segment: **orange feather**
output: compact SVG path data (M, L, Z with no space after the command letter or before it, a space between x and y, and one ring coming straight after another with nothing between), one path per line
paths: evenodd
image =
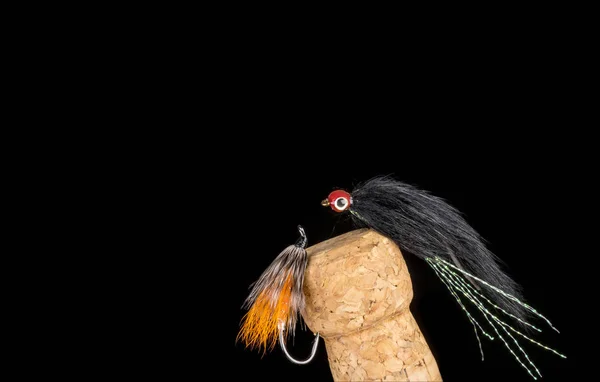
M292 275L288 274L283 285L278 294L275 287L263 290L249 310L244 316L243 320L243 324L237 337L237 339L245 343L247 348L263 350L263 354L273 349L277 342L279 330L278 323L285 323L286 328L291 315L290 301L292 293Z

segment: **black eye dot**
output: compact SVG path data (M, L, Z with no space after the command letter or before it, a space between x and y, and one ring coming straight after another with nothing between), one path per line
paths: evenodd
M337 200L336 204L338 208L342 208L346 206L346 200L342 198L341 198Z

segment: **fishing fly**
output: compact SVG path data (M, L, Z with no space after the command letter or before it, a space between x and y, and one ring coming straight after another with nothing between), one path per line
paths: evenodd
M409 253L425 261L454 298L472 325L483 361L484 356L480 335L491 340L498 338L521 366L535 379L543 375L521 345L524 340L563 358L567 356L533 339L530 333L543 331L532 323L534 319L544 321L549 327L558 332L548 319L525 302L518 284L500 268L499 260L485 245L480 235L468 224L459 211L442 199L416 187L388 177L377 177L358 185L352 192L334 190L320 203L338 213L349 213L356 228L369 228L392 240L403 253ZM306 364L314 358L320 334L315 332L316 337L309 358L300 362L290 355L286 347L287 339L295 335L295 328L305 308L304 280L308 259L306 248L307 238L303 228L298 226L300 236L296 243L285 248L274 260L253 285L244 305L247 310L238 337L247 347L265 352L273 349L278 341L286 356L294 363ZM476 310L484 321L475 317Z
M305 300L303 290L304 278L307 262L307 255L306 248L307 238L303 228L298 226L300 237L294 245L290 245L281 252L251 287L251 291L245 302L244 306L248 311L243 318L243 323L237 339L242 341L248 348L260 350L264 353L273 349L278 340L284 353L289 360L297 364L305 364L311 361L316 353L319 337L317 332L310 355L307 360L300 361L291 356L286 347L287 337L294 336L297 323L305 306Z
M520 344L519 339L527 341L566 359L566 356L530 337L523 329L541 330L530 322L532 318L542 319L552 329L558 331L547 318L525 303L518 285L501 269L498 259L484 244L481 237L466 221L457 210L442 199L422 190L389 177L376 177L357 186L351 193L340 189L332 192L320 203L338 213L350 212L354 226L370 228L393 240L402 251L416 256L427 263L453 296L473 326L483 360L483 353L479 333L491 340L497 337L533 379L541 378L541 373ZM478 310L486 321L487 326L476 320L471 313L472 308Z

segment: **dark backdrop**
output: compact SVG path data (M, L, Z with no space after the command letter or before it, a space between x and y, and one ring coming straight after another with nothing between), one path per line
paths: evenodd
M575 69L548 65L554 55L552 47L546 56L528 56L528 49L514 56L488 56L497 66L477 63L461 69L416 59L402 71L391 65L380 71L371 68L356 79L350 69L324 63L288 73L276 63L268 67L254 66L243 51L233 51L241 57L215 56L212 70L200 74L212 83L207 90L198 84L199 98L186 93L156 119L162 129L140 135L135 144L145 150L129 173L133 178L141 168L150 180L133 200L145 199L141 208L150 228L140 242L151 256L135 247L141 267L151 263L148 283L153 289L148 302L152 326L142 343L156 356L143 363L147 371L159 367L174 372L231 380L331 380L324 344L320 343L317 358L307 366L292 365L278 349L264 356L246 349L235 341L244 312L241 308L249 287L282 249L296 240L298 223L305 227L311 245L353 229L347 220L319 204L335 188L351 189L355 183L386 173L439 195L463 212L468 222L488 241L490 247L507 265L507 272L523 287L527 301L551 320L563 333L559 335L540 324L544 331L537 338L569 356L566 360L522 341L547 381L573 380L585 376L589 368L581 360L593 329L595 290L584 285L593 283L596 248L584 242L595 239L595 139L580 131L592 126L583 113L590 105L590 97L579 97L573 81L586 81ZM482 363L471 324L442 283L421 263L406 253L415 293L411 309L433 352L445 381L479 380L526 381L531 379L499 341L482 340L486 359ZM299 331L292 352L302 359L310 350L311 333Z
M565 160L564 151L577 149L574 143L546 134L542 140L535 136L492 134L483 141L467 139L456 142L434 139L435 135L416 141L404 134L401 127L381 132L359 127L355 132L344 129L326 127L315 137L299 142L293 137L303 132L294 131L288 144L282 139L273 146L266 144L240 146L236 160L219 169L224 186L205 200L219 210L211 224L212 234L201 228L197 234L199 251L189 255L210 259L200 272L208 284L202 293L211 293L209 304L219 305L218 317L210 306L201 315L209 314L207 329L218 345L213 357L228 360L223 375L262 380L331 380L324 344L320 343L317 356L310 365L300 366L290 363L278 348L264 356L234 341L244 312L241 308L249 287L282 249L296 240L298 223L304 227L311 245L353 229L348 219L318 204L335 188L351 190L354 184L376 175L391 174L400 180L422 187L443 198L463 212L467 220L488 242L489 247L506 263L507 272L522 285L527 302L551 320L562 333L557 334L539 322L543 332L535 338L569 356L566 360L526 342L520 341L547 381L565 380L584 372L578 365L583 326L580 311L586 291L579 286L581 266L576 260L580 253L579 244L587 225L575 216L585 203L583 179L588 175L581 161ZM442 375L447 381L472 380L526 381L531 379L498 339L491 341L482 339L485 361L481 362L478 347L471 324L444 286L421 261L407 254L415 295L411 309L435 356ZM299 329L291 352L301 359L308 354L313 335ZM213 249L204 244L214 234L222 241ZM204 298L198 297L198 306L207 308ZM211 332L217 320L220 331Z
M60 231L56 237L74 241L75 261L62 266L63 244L52 247L34 233L24 242L39 241L43 246L38 255L83 280L75 282L44 268L52 282L35 287L43 292L59 278L68 292L50 296L49 304L74 291L78 297L65 303L75 314L57 315L65 331L51 321L55 306L34 313L31 326L15 335L39 328L57 337L38 350L38 342L21 341L24 347L58 358L60 373L79 365L88 377L102 371L136 380L143 373L162 380L300 381L331 379L323 343L314 362L304 367L289 363L277 349L263 357L235 342L248 289L274 257L297 238L296 225L304 225L311 245L353 229L346 220L318 204L334 188L347 188L376 175L389 174L440 195L460 210L507 266L507 272L522 285L528 302L549 318L562 332L559 336L546 328L537 338L569 356L566 361L522 341L547 381L576 381L596 375L594 362L582 362L584 355L596 356L597 292L597 140L590 132L597 124L596 41L585 42L595 24L578 21L583 12L556 16L545 14L546 6L532 13L514 10L484 31L492 12L477 12L475 27L450 18L453 28L431 29L432 22L418 27L400 22L397 30L359 27L342 26L327 34L307 23L290 24L293 34L270 22L283 18L265 13L267 23L238 10L239 25L230 9L219 18L210 13L187 12L196 19L188 23L175 16L173 29L158 18L137 15L131 19L148 21L149 27L130 26L133 38L116 30L116 43L95 44L82 32L83 43L66 45L78 59L65 60L60 52L31 62L54 63L67 72L41 71L58 83L47 87L50 97L24 85L24 91L60 103L51 113L27 105L52 137L69 120L90 137L82 138L76 130L57 139L67 147L83 152L74 154L48 141L49 156L34 159L35 167L47 165L57 153L68 163L49 167L51 179L65 169L68 182L48 183L26 170L22 176L35 181L28 202L4 201L19 208L36 201L57 210L42 217L24 212L23 218ZM411 309L434 354L445 381L527 381L531 379L498 341L483 341L486 358L482 363L470 323L441 283L423 263L407 255L415 294ZM313 335L299 330L292 353L305 357ZM25 356L26 369L48 370ZM76 229L64 229L55 217L68 219ZM93 57L80 54L79 45L92 47ZM9 155L7 167L29 154ZM64 207L74 203L75 219L65 213ZM63 86L64 77L72 77L76 87ZM80 102L74 104L61 97L60 90ZM76 342L65 341L65 332L72 332ZM55 345L66 345L70 351L66 356ZM52 190L68 200L52 199ZM104 36L113 26L96 29ZM92 292L83 287L85 281L95 286ZM23 304L38 307L28 297Z

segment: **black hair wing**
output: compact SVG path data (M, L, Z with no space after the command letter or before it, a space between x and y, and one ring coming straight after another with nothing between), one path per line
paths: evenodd
M392 239L403 252L410 253L422 259L438 257L452 263L457 263L466 271L522 301L523 301L518 285L500 268L498 258L487 249L480 236L466 221L456 209L443 200L413 186L400 182L389 177L376 177L358 186L353 190L351 210L353 221L359 226L367 226ZM526 322L526 310L515 301L489 288L480 285L495 304ZM469 280L476 286L477 281Z

